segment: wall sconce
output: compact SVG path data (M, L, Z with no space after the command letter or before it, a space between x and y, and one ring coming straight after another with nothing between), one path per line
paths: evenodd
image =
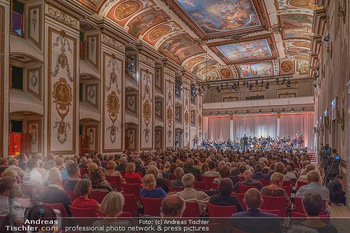
M344 25L346 22L346 0L343 0L343 7L339 6L338 9L338 17L342 18L343 20Z
M337 123L340 124L342 131L344 131L345 122L343 121L345 121L345 117L344 108L340 109L342 110L338 109L337 114Z

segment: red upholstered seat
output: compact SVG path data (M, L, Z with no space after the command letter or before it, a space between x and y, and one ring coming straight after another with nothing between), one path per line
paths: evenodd
M249 189L253 188L257 188L257 186L253 186L241 184L238 184L238 192L241 193L246 193Z
M216 178L218 177L214 177L202 176L202 180L205 182L206 182L207 191L208 190L212 188L212 187L211 183L213 182L215 178Z
M75 191L66 189L64 190L66 194L67 192L67 194L70 198L72 202L79 196L73 192Z
M106 180L112 185L113 182L115 184L114 188L115 186L116 190L120 192L122 189L121 180L119 176L106 176Z
M212 182L211 185L212 189L218 189L219 184L217 183Z
M143 177L143 173L140 171L136 171L135 173L141 175L139 176Z
M124 171L118 171L121 173L122 177L124 177L126 172Z
M307 216L307 215L303 213L295 212L297 211L292 211L291 213L291 217L298 218L305 218L306 220ZM322 222L326 223L324 224L329 224L330 220L330 215L319 215L320 218Z
M290 186L283 186L280 188L283 188L287 193L290 198L291 195L292 187Z
M80 176L82 177L87 174L89 173L88 169L86 168L80 168Z
M283 185L281 186L291 186L291 184L292 184L290 180L286 181L283 181Z
M201 217L200 216L200 213L199 206L197 202L186 202L186 208L184 212L182 217L197 218Z
M170 186L169 187L169 192L180 192L184 190L185 189L176 189Z
M161 203L163 199L164 198L151 198L141 197L141 201L143 205L144 209L144 215L156 216L160 216L160 213Z
M302 203L302 198L295 197L295 212L301 213L305 214ZM325 209L326 211L325 205L326 207L326 202L327 201L323 200L323 204L322 209L320 215L325 215Z
M239 200L244 210L247 210L247 208L243 201L245 193L233 193L230 195L236 196Z
M69 204L69 208L71 212L73 217L80 218L82 217L97 218L98 216L94 209L92 208L79 208L73 207L70 205Z
M133 218L138 216L137 210L138 208L136 199L134 194L124 194L123 192L123 194L125 201L123 208L123 212L129 212Z
M123 193L126 194L134 194L137 201L140 200L140 185L137 183L127 183L122 185L123 189Z
M68 217L68 215L64 206L62 203L42 203L44 204L51 207L53 209L59 210L61 214L61 217Z
M117 217L120 218L132 218L132 216L130 212L123 212Z
M263 195L262 197L264 201L262 207L261 205L261 209L264 213L264 210L273 210L278 209L279 211L278 217L286 217L286 200L284 196L280 197L276 196L267 196Z
M167 183L169 187L172 180L167 179L164 179Z
M280 211L279 209L275 209L271 210L262 210L262 212L267 213L269 213L279 215Z
M224 206L214 205L210 203L207 204L207 208L209 215L209 217L231 217L232 215L233 214L237 212L237 210L236 206Z
M141 183L139 179L137 178L125 178L125 182L128 183L133 183L140 184Z
M308 184L309 183L305 182L297 181L297 185L296 183L297 187L297 190L301 187Z
M99 191L92 191L89 196L90 199L94 199L99 203L101 204L104 198L108 193L109 192Z
M207 186L205 181L195 181L194 184L195 189L200 190L207 190Z

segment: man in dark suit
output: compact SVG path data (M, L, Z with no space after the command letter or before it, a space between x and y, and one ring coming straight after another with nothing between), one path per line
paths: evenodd
M197 177L198 181L202 181L202 177L199 169L193 167L194 163L194 161L190 158L189 157L186 161L186 166L184 170L184 174L191 173L195 176Z
M58 169L56 168L52 168L47 172L47 176L46 181L49 185L47 189L43 192L41 197L41 201L45 203L62 203L65 208L68 215L69 216L71 216L70 210L68 206L69 204L70 206L72 202L69 196L63 191L62 184L62 178L60 173Z
M277 215L269 213L263 213L260 209L261 205L263 204L263 200L260 192L257 189L253 188L246 192L244 198L243 203L247 206L248 210L243 212L238 212L232 215L232 227L238 229L242 231L251 232L262 233L269 232L280 233L282 232L280 223Z
M243 149L248 149L248 137L246 135L245 133L243 139L244 145Z
M262 173L263 171L263 166L261 164L257 164L255 167L255 172L257 173L253 174L253 179L263 179L268 180L270 179L269 175Z
M259 181L255 180L252 179L252 175L253 175L251 171L250 170L246 170L245 172L244 170L243 176L245 180L237 183L235 185L235 191L238 192L239 192L239 187L240 183L242 185L251 186L255 187L260 190L263 188L263 184Z

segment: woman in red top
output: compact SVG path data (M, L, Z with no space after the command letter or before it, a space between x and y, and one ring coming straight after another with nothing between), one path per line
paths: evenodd
M124 176L125 180L126 178L126 183L128 178L138 179L140 184L142 182L142 178L139 174L135 173L135 164L132 162L131 162L127 164L126 168L126 172Z
M77 183L74 190L74 193L79 196L73 201L72 206L78 208L93 208L98 216L103 216L100 209L100 205L97 201L93 199L89 199L88 197L92 190L92 185L90 180L86 179L82 179L77 182Z

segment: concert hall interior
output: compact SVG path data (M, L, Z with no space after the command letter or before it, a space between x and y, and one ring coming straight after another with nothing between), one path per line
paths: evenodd
M237 185L248 180L251 175L253 183L258 180L262 185L257 192L268 203L268 196L285 196L287 201L282 212L283 217L310 217L307 211L308 192L322 197L323 210L316 216L350 217L350 86L350 1L345 0L54 0L0 0L0 175L0 192L13 183L7 176L15 176L17 186L23 186L23 194L43 203L57 203L60 199L40 200L54 186L66 191L64 184L73 179L92 182L92 194L96 186L96 180L90 178L98 170L109 188L102 198L87 194L86 198L95 199L100 203L107 198L122 198L129 193L124 188L134 179L146 185L152 177L157 181L155 197L176 201L187 200L184 192L190 188L204 193L197 209L202 216L213 213L209 209L221 194L220 187L232 187L231 193L241 193ZM68 193L72 206L65 205L68 216L74 216L75 195L82 197L73 187ZM233 215L241 215L248 208L242 199L256 188L244 191ZM146 204L141 201L147 190L139 186L134 196L145 209L138 212L137 216L147 213ZM44 187L37 196L28 192L30 185ZM185 185L192 177L185 177L188 173L193 174L193 188ZM81 168L75 177L71 163ZM118 176L118 187L114 187L115 182L106 178ZM345 225L333 223L339 231L346 229ZM182 188L177 189L170 183L175 180ZM263 203L257 209L267 210ZM101 204L100 217L105 216ZM312 201L316 203L318 196L312 196ZM164 211L155 216L166 215L165 206ZM116 196L106 195L115 190ZM223 175L227 166L229 175ZM279 175L284 179L278 184ZM0 197L0 209L4 203Z

